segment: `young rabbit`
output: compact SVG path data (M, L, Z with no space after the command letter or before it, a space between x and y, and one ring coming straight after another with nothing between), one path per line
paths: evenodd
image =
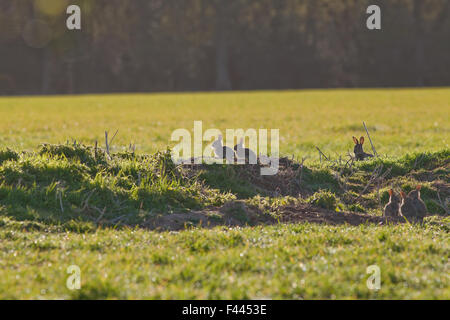
M400 208L401 215L411 221L416 221L418 216L417 211L412 198L408 196L402 191L401 194L402 198L402 202Z
M244 159L245 157L245 164L257 164L258 160L256 155L253 151L249 149L244 147L244 140L242 137L240 141L234 148L236 155L238 159Z
M408 194L408 198L412 199L414 207L415 207L418 219L421 220L427 215L427 208L420 196L421 185L418 185L415 190L412 191Z
M360 142L356 137L353 137L353 140L355 144L354 151L355 156L357 161L361 161L364 160L369 157L373 157L373 155L365 152L363 150L363 145L365 141L365 138L363 137L360 138Z
M216 157L222 159L226 159L227 164L228 163L233 163L234 161L234 151L230 148L226 146L223 146L222 139L223 141L222 135L219 135L218 139L216 140L212 143L212 147L214 151Z
M384 216L387 217L399 217L400 215L400 198L396 195L392 189L390 189L389 192L390 197L389 201L385 207L384 210Z

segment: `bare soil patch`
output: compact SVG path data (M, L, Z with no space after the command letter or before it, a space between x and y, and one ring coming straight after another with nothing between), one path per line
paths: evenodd
M367 214L350 212L337 212L319 208L306 204L291 206L287 206L281 209L281 214L276 217L263 212L257 208L252 206L248 206L242 201L232 201L219 208L209 208L204 210L158 216L150 219L145 222L143 226L152 230L167 231L174 231L183 230L190 227L195 227L212 228L217 226L238 227L264 225L271 225L279 223L311 223L335 225L350 225L355 226L363 224L376 224L381 225L390 224L405 223L404 218L395 218L378 216L374 216Z

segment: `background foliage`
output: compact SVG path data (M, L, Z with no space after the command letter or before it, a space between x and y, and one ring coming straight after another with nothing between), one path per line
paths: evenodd
M81 5L82 13L82 31L68 31L65 27L67 0L0 0L0 94L29 94L150 91L279 89L318 87L427 86L450 85L450 72L444 67L450 65L450 0L340 0L235 0L231 1L209 0L80 0L69 3ZM382 31L371 31L366 28L366 8L372 4L378 4L382 10Z

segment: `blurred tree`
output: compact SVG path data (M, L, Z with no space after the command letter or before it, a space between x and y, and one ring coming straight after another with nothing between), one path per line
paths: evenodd
M289 89L314 87L433 86L450 85L450 74L447 67L450 63L450 0L233 0L75 0L69 2L82 8L82 30L70 31L65 27L67 0L0 0L0 94L35 94L138 91ZM366 25L366 9L371 4L378 4L382 10L382 30L367 30Z

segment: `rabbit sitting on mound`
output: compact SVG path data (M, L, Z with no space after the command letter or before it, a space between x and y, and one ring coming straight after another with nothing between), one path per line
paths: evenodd
M384 211L384 216L387 217L399 217L400 215L400 199L397 194L396 195L392 189L390 189L389 192L390 198L388 204L385 206Z
M409 197L402 191L401 194L402 198L402 202L400 208L401 215L408 219L415 220L416 214L416 209L414 205L413 200Z
M355 144L354 151L355 157L357 161L362 161L369 157L371 158L374 156L371 154L367 153L363 151L363 145L365 141L365 138L363 137L360 138L360 142L356 137L353 137L353 140Z
M227 164L228 163L233 163L235 159L234 151L230 148L226 146L223 146L222 139L222 135L219 135L218 139L213 142L211 146L213 149L216 157L220 159L226 159Z
M420 195L421 185L418 185L415 190L413 190L408 194L407 198L411 199L412 203L415 208L416 216L416 220L422 221L427 214L427 208Z
M258 159L256 155L253 151L249 149L244 147L244 140L242 137L240 141L234 148L236 155L238 159L245 159L245 164L258 164Z

